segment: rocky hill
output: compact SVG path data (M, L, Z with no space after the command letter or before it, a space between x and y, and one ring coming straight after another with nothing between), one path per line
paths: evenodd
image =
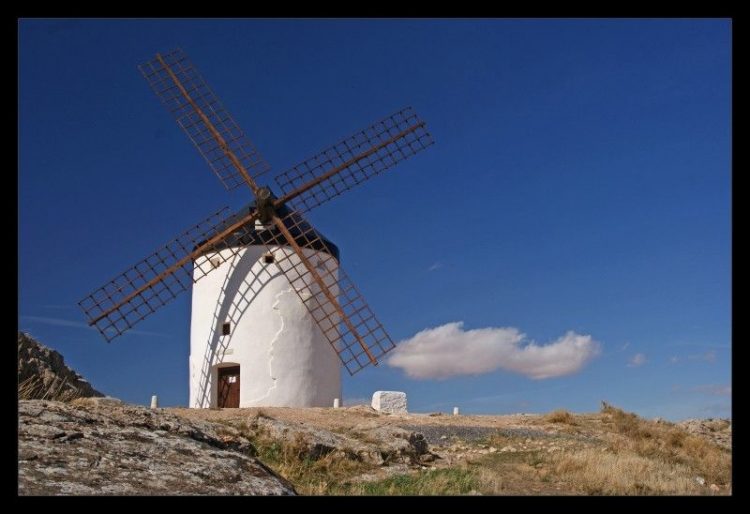
M95 389L79 374L66 365L62 355L56 351L43 345L26 333L18 331L18 365L19 399L72 399L82 397L100 397L105 396Z
M190 494L225 495L289 495L295 493L293 486L253 457L255 449L248 440L229 427L181 418L161 409L152 410L141 407L124 405L112 399L89 398L75 400L71 403L37 400L19 401L19 495L157 495Z
M731 451L732 441L732 425L730 420L719 418L710 418L706 419L689 419L678 422L677 426L688 432L710 440L721 447Z
M732 493L731 421L727 420L691 420L678 424L659 420L647 420L604 403L599 413L574 414L560 409L545 415L451 416L440 413L381 414L366 406L340 408L154 409L124 404L113 398L90 397L65 401L19 400L19 493L23 495L178 494L232 495L470 494L501 495L634 494L724 495ZM53 373L59 383L75 384L75 396L86 394L81 377L65 366L57 352L28 345L22 353L44 377Z
M292 409L288 408L210 409L171 409L175 414L190 419L216 423L235 428L252 442L265 463L295 484L298 492L306 494L455 494L528 495L612 494L625 495L731 495L731 423L727 420L714 420L713 431L692 433L676 424L660 420L647 420L604 403L600 412L576 414L561 410L544 415L533 414L452 416L441 413L380 414L368 407Z

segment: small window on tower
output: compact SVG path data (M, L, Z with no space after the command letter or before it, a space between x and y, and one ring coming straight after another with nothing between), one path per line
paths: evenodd
M222 326L222 335L230 335L231 329L231 323L229 322L225 322Z
M263 262L266 264L270 264L274 262L274 256L272 253L268 253L263 255Z

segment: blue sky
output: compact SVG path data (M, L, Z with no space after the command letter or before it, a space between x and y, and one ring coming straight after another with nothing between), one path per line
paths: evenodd
M26 20L19 22L19 326L58 351L101 391L143 405L156 393L164 405L187 405L190 295L186 294L110 345L85 325L76 301L192 224L225 205L238 208L250 199L246 190L227 193L146 84L135 66L159 51L182 47L277 174L368 124L410 104L427 122L436 144L414 158L312 212L308 218L341 248L342 263L396 341L405 341L423 330L463 321L462 339L439 343L473 345L472 330L510 327L527 336L520 342L492 347L498 362L529 344L547 345L573 331L600 349L573 372L550 378L531 378L519 367L498 366L480 374L421 379L409 378L401 368L383 365L344 379L344 400L367 398L378 388L407 391L411 411L449 411L455 404L467 413L543 412L557 407L593 412L602 400L645 415L671 418L729 416L731 402L731 22L724 20Z

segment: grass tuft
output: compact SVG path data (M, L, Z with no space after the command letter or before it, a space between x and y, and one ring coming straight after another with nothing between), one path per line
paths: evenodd
M575 417L571 413L566 410L562 409L557 410L553 411L544 416L544 420L548 422L555 423L560 423L573 425L576 424Z
M448 468L444 469L429 470L412 474L401 474L378 481L350 484L337 489L332 494L387 496L400 495L460 495L469 493L478 489L480 485L475 471L463 468Z
M67 380L58 378L47 384L38 376L32 376L19 383L18 388L18 400L28 400L37 399L66 402L70 402L83 396L78 389L69 385L66 388Z
M358 460L352 459L343 452L335 451L325 454L311 454L309 446L300 433L292 440L278 440L270 436L267 431L254 427L250 424L234 425L251 443L257 452L257 458L266 465L294 484L296 490L301 494L314 495L331 494L331 491L352 476L368 471L368 466Z

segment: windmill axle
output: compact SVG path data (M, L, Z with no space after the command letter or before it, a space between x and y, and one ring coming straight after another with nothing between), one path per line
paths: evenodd
M263 224L270 224L275 214L275 200L274 196L268 187L265 186L258 189L256 197L256 206L259 221Z

